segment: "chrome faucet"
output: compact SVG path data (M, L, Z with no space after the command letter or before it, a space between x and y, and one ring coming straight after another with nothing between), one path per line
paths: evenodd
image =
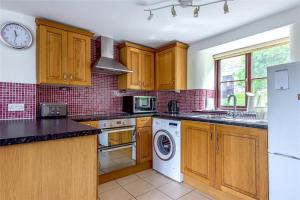
M235 95L233 94L227 97L229 98L227 100L229 104L230 101L232 97L234 100L234 111L232 117L235 118L237 117L237 104L236 106L237 102L237 99Z

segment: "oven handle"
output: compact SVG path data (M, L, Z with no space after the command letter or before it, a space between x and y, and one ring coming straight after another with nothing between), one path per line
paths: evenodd
M113 133L125 131L135 131L135 127L129 127L123 128L124 127L120 128L108 129L101 129L102 133Z

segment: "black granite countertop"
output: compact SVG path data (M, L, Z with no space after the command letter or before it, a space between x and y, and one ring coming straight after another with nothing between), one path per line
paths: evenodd
M111 119L132 118L145 117L149 116L168 119L183 120L188 120L206 122L210 123L223 124L231 125L248 127L266 129L268 128L268 125L266 121L260 120L253 120L233 119L216 116L205 114L200 114L196 112L194 113L170 114L168 113L153 113L135 114L123 113L119 113L96 115L79 116L71 117L72 120L80 122L83 121L94 121Z
M106 114L87 115L81 115L68 117L71 119L78 122L87 121L98 121L103 120L116 119L131 118L146 117L150 116L154 116L157 114L155 113L143 113L139 114L121 113L108 113Z
M50 140L81 136L99 134L101 130L77 123L84 121L95 121L112 119L131 118L145 117L150 116L159 118L179 120L188 120L212 123L218 124L222 124L265 129L269 128L267 122L262 120L250 120L232 119L221 117L196 113L171 114L165 113L151 113L139 114L117 113L113 113L111 114L103 114L91 115L75 116L64 119L49 119L15 120L0 120L0 146L16 144L27 143Z
M27 119L22 120L0 120L0 146L10 145L15 144L28 143L42 141L59 139L73 137L89 135L98 134L101 132L100 129L93 128L79 123L69 119L31 119L33 120Z
M212 123L217 124L221 124L238 126L247 127L257 128L264 129L268 129L268 125L267 121L263 120L256 120L238 119L228 118L217 116L193 113L181 114L174 114L162 113L158 113L153 116L160 118L168 119L183 120L188 120L204 122Z

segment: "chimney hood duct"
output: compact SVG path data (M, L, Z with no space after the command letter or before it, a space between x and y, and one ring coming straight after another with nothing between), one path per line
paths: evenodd
M113 39L105 37L101 37L101 56L96 63L92 68L92 70L93 72L110 74L116 74L116 75L128 73L132 73L132 71L114 59L114 43Z

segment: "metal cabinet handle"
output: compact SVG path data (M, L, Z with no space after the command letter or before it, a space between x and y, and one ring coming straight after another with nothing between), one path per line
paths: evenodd
M66 75L68 74L64 73L63 76L64 81L67 81L68 76Z
M213 134L211 130L210 132L210 139L212 142L213 138Z
M219 150L219 134L217 132L216 139L217 139L216 142L216 151L218 154Z

